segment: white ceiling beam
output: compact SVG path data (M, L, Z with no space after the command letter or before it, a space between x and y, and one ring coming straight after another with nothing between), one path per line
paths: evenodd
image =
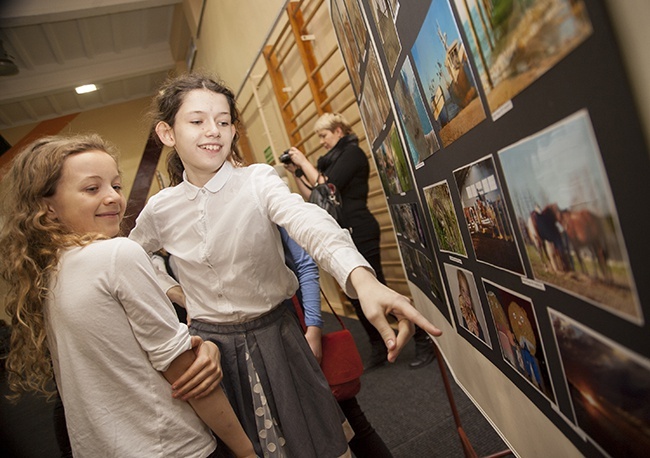
M121 53L124 48L124 44L122 34L122 24L117 15L109 16L110 21L110 25L112 34L113 48L116 53Z
M47 101L49 102L52 108L55 113L59 114L63 111L60 105L56 99L53 95L49 95L47 96L46 97Z
M22 99L19 103L19 104L30 118L30 119L34 121L38 120L38 115L27 101L23 100Z
M40 26L47 40L49 47L53 54L56 60L59 65L65 65L65 57L59 41L56 34L53 29L52 25L49 23L41 24Z
M0 19L0 27L12 27L76 19L87 17L117 13L162 6L172 6L183 2L180 0L97 0L93 1L83 0L58 0L54 1L34 0L19 0L21 1L4 2Z
M85 57L91 60L95 55L95 50L94 46L92 42L90 30L88 21L81 19L75 21L81 37L81 41L84 49Z
M129 50L117 55L111 55L104 58L98 56L92 61L85 59L67 61L65 67L55 65L40 67L35 72L21 72L20 78L12 78L3 81L3 90L0 94L0 102L5 103L39 95L45 95L68 89L73 90L77 86L83 84L111 81L167 70L176 66L167 43L161 43L144 50Z

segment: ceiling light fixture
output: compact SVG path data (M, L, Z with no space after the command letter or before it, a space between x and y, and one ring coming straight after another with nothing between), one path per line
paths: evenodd
M18 74L19 70L14 60L13 56L9 55L4 48L2 41L0 41L0 76L12 76Z
M96 85L94 84L86 84L88 85L83 85L75 88L76 93L78 94L82 94L96 91L97 89Z

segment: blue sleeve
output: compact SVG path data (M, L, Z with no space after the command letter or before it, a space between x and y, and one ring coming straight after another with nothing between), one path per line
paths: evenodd
M321 318L321 309L319 275L318 266L308 253L293 240L289 237L287 233L283 228L279 227L285 254L285 261L287 265L295 274L299 282L299 297L303 306L306 326L312 326L323 327L323 322Z

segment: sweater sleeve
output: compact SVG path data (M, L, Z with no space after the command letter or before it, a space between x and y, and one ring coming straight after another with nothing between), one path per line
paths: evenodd
M320 290L318 266L305 250L300 247L294 240L289 237L286 231L280 227L280 231L285 252L286 263L296 275L298 279L301 303L303 307L306 326L314 326L322 328L324 323L321 317L321 311Z

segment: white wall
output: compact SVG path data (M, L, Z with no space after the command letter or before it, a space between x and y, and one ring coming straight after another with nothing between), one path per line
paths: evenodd
M637 101L637 105L646 137L646 144L650 146L650 51L648 47L650 43L650 28L648 22L650 18L650 3L646 0L606 0L613 24L617 35L620 49L626 65L626 69Z
M194 69L210 72L217 75L236 91L242 82L249 68L252 64L276 18L285 4L285 0L206 0L205 8L197 41L197 53Z

